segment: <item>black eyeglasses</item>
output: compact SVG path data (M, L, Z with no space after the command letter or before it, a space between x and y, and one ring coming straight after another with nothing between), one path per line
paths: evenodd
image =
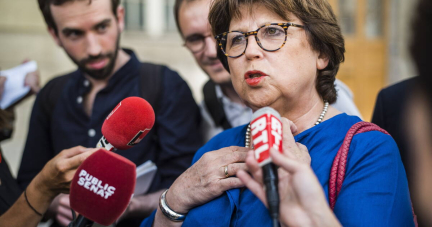
M266 24L253 31L247 32L235 31L225 32L216 36L215 37L218 42L218 45L227 57L236 58L244 55L247 47L248 41L248 36L254 35L257 43L263 50L272 52L276 51L280 49L285 45L287 38L287 31L290 26L295 27L304 28L304 26L292 23L269 23L271 24Z
M186 37L184 45L185 46L193 53L197 53L205 49L206 44L205 40L206 38L211 36L211 34L205 36L200 34L193 34L193 35Z

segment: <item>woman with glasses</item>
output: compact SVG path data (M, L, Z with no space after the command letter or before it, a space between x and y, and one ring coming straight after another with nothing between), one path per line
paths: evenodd
M285 167L279 169L280 223L285 226L414 226L406 177L396 144L390 136L378 131L364 132L353 137L347 159L345 177L332 212L328 204L329 179L334 159L349 129L361 119L357 117L345 115L328 105L336 101L334 82L340 64L344 59L344 41L334 14L327 0L214 0L210 11L209 20L218 43L218 57L230 73L234 88L245 103L254 111L267 106L274 108L282 116L283 130L283 157L302 163L313 170L321 187L318 191L312 181L309 189L293 194L294 181L302 179L278 160L274 161ZM254 154L249 151L248 168L243 164L246 157L244 147L252 148L247 142L251 135L247 125L225 131L212 139L196 153L192 166L176 180L170 188L161 196L159 208L153 215L143 222L142 226L259 226L272 226L272 220L263 202L263 190L259 190L262 175L259 168L252 161ZM313 196L323 192L327 198ZM252 172L254 181L244 171Z

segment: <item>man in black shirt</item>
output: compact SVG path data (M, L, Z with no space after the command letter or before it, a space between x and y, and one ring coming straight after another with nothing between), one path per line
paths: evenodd
M157 165L158 170L150 188L146 195L135 197L124 216L140 218L133 223L121 223L117 226L132 226L139 225L140 221L157 207L158 199L164 188L168 188L172 183L190 164L195 151L201 146L199 130L199 111L188 86L177 73L166 67L140 63L133 51L119 48L120 34L124 27L124 10L119 4L119 0L80 1L76 0L39 0L39 5L48 26L49 32L59 46L63 48L70 58L78 67L77 71L53 79L41 90L35 102L31 116L29 132L18 176L18 182L23 189L49 159L65 148L78 145L90 147L95 145L101 137L101 127L106 117L115 106L126 97L135 96L145 97L152 105L156 113L156 121L154 127L138 145L126 151L118 151L119 154L134 162L137 166L150 159ZM53 202L50 210L54 212L57 220L64 226L71 221L68 196L62 195Z

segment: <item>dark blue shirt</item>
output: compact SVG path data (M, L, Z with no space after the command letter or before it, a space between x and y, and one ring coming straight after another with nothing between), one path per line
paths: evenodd
M133 52L129 50L124 50L130 55L131 59L111 77L107 86L96 95L90 117L84 111L83 98L91 89L91 85L80 70L71 73L51 80L40 92L35 102L31 116L29 131L17 180L23 190L49 160L63 150L79 145L86 147L95 147L98 141L102 137L101 128L106 117L118 103L126 97L135 96L141 96L140 69L141 64ZM156 112L156 121L154 127L140 143L131 149L115 152L134 162L137 166L148 160L152 160L159 167L156 176L148 192L152 192L164 188L168 188L172 183L190 164L194 154L202 144L199 132L199 110L194 100L191 92L185 81L175 72L163 66L163 74L162 89L158 103L159 108ZM61 94L54 94L54 88L60 84L59 80L65 80ZM56 98L55 105L50 113L49 103L52 98Z

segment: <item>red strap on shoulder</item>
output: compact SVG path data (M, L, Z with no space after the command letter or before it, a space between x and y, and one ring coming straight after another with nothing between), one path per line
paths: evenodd
M351 127L347 133L343 142L333 162L330 174L329 185L329 200L330 206L332 210L334 209L337 197L339 195L344 179L346 171L347 158L350 146L352 140L355 135L360 133L372 131L378 131L388 135L391 135L386 131L373 123L367 122L358 122ZM413 216L414 222L416 227L418 226L417 218L412 207Z
M354 136L354 135L365 132L374 131L378 131L383 133L389 135L389 133L375 124L367 122L358 122L351 127L347 133L343 142L333 162L330 174L329 185L329 200L331 209L333 210L335 205L337 196L340 192L345 175L346 170L347 158L351 142Z

